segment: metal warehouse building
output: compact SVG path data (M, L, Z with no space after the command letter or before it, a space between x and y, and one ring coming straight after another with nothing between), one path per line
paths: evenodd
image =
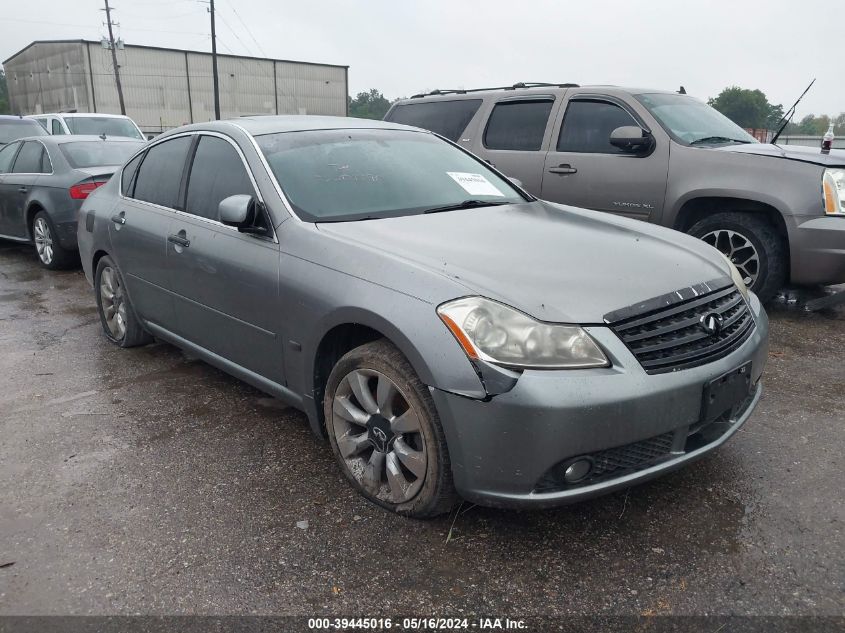
M2 63L6 72L11 111L16 114L33 114L64 111L120 113L111 52L99 42L83 40L35 41ZM218 55L218 68L221 118L252 114L316 114L345 116L347 112L348 66L225 55ZM212 76L212 58L210 53L143 46L128 45L116 51L127 113L146 133L156 133L188 123L214 119Z

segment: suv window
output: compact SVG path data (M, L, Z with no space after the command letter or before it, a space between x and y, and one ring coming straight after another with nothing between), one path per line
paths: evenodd
M489 149L535 151L540 150L544 134L553 103L552 99L530 100L506 101L496 104L489 119L484 136L484 146Z
M185 211L194 215L218 221L218 206L222 200L232 195L245 194L255 197L255 191L242 160L234 148L226 141L220 138L211 136L202 136L196 150L189 178Z
M639 125L629 113L617 105L608 102L592 100L573 100L568 104L557 145L557 151L563 152L617 154L624 152L610 144L609 140L613 129L624 126Z
M7 173L11 170L12 161L20 144L18 143L13 143L0 148L0 174Z
M139 166L145 154L142 152L128 163L123 170L121 178L121 192L124 196L131 197L134 189L135 181L135 177Z
M45 158L45 154L43 146L39 143L34 141L27 141L24 144L15 162L13 169L13 173L24 173L28 174L45 173L49 173L49 160ZM48 169L44 169L46 163Z
M185 160L192 140L192 136L183 136L154 145L147 152L137 174L133 195L136 199L171 208L177 208L179 193Z
M63 127L58 119L53 119L51 123L51 129L53 135L64 135L65 133Z
M466 99L453 101L434 101L418 103L409 103L398 105L390 112L386 120L397 123L419 127L439 134L453 141L457 141L481 105L482 99Z

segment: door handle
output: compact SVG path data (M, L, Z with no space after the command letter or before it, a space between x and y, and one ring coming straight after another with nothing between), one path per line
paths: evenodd
M562 164L556 167L552 167L548 169L548 173L563 174L568 174L577 173L577 169L568 164Z
M24 186L20 187L19 186L18 191L21 193L27 193L28 190L27 187L22 187Z
M111 221L115 223L120 225L124 225L126 222L125 216L117 214L111 217Z
M190 242L191 241L181 235L177 234L175 235L168 235L168 242L172 243L178 246L184 247L186 248L190 246Z

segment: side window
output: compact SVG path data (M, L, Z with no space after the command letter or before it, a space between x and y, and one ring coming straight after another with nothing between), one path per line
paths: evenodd
M36 118L38 119L35 119L45 130L49 132L48 126L48 122L46 119L40 118Z
M394 122L423 128L441 135L453 141L457 141L481 105L482 99L466 99L451 101L436 101L401 104L392 109L386 120Z
M52 163L47 150L42 147L41 162L41 166L40 173L49 174L53 172Z
M19 143L12 143L0 148L0 174L9 173L11 170L13 159L20 145Z
M573 100L567 107L557 145L557 151L563 152L617 154L624 152L610 144L609 139L613 130L622 126L638 125L631 115L621 107L608 102L589 100Z
M33 141L27 141L24 144L15 161L13 169L13 173L19 173L34 174L42 172L42 155L44 152L43 147L40 143Z
M553 104L553 100L549 99L529 100L506 101L496 104L489 119L484 135L484 146L489 149L507 150L538 151L541 147L543 137Z
M51 126L51 133L54 135L64 135L65 133L63 127L58 119L52 119Z
M121 178L121 193L127 197L132 197L135 183L135 177L144 155L143 152L130 161L123 170Z
M179 200L179 193L185 160L192 140L190 135L162 142L148 149L137 173L133 197L140 200L171 208L178 208Z
M208 219L218 220L218 205L224 199L235 194L246 194L255 197L255 191L243 162L231 144L220 138L212 136L202 136L196 150L188 182L186 208L186 212Z

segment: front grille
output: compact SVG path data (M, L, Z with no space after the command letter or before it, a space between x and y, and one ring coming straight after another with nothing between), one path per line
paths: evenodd
M739 290L729 281L729 286L711 290L716 283L702 285L707 292L699 294L700 287L693 289L694 293L679 291L606 316L605 320L649 373L674 371L707 363L727 355L748 338L755 326L753 317ZM715 333L708 332L702 325L701 319L712 314L721 317L721 328ZM645 311L629 316L635 307L646 307Z
M673 442L674 432L670 432L633 443L583 456L592 458L594 464L589 476L585 479L569 485L564 478L566 468L573 460L567 460L558 464L549 470L537 484L535 488L535 492L548 492L590 485L612 477L617 477L644 469L660 461L670 453Z

